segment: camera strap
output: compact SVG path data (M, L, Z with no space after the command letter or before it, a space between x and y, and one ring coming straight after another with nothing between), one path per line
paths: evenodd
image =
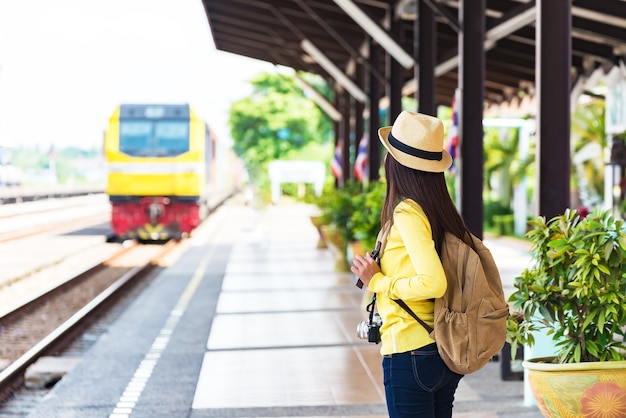
M383 227L379 232L377 238L376 248L371 252L370 256L380 265L380 260L382 256L383 251L386 244L387 238L392 225L392 221L387 221ZM367 305L366 309L369 314L369 323L372 324L376 300L377 296L374 292L371 303Z
M375 310L376 294L374 294L370 303L367 305L366 310L369 314L369 324L371 325L373 322L373 318Z

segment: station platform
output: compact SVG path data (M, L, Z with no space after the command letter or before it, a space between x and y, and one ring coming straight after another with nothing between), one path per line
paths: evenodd
M356 323L367 318L362 306L363 291L354 286L355 277L350 273L335 272L334 256L330 250L316 248L318 234L308 218L315 211L312 206L283 202L258 211L235 200L224 203L185 243L186 248L177 260L163 270L75 366L48 394L28 416L32 418L149 417L386 417L386 412L379 347L356 338ZM523 405L523 381L502 381L498 362L491 362L482 371L463 377L457 392L454 409L454 418L540 418L538 408ZM512 278L526 266L528 249L513 241L485 240L500 267L506 292L512 291Z

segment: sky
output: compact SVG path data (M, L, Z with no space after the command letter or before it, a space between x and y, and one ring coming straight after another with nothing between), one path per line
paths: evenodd
M214 130L220 139L230 140L227 112L232 102L248 96L251 92L250 80L262 71L277 72L272 64L216 50L201 0L0 0L0 146L38 145L43 148L76 146L86 149L101 148L106 123L117 105L123 103L190 103Z

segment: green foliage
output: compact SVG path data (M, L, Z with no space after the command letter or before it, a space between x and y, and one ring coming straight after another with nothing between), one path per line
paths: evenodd
M355 205L357 201L354 197L362 193L362 184L354 180L348 180L341 189L333 186L327 186L320 197L316 200L316 204L320 210L323 222L327 224L332 224L337 228L344 242L350 242L354 240L354 234L352 222L352 215L356 209Z
M253 178L264 174L267 163L279 159L283 159L294 150L304 149L310 143L326 144L330 142L330 135L332 131L332 124L312 100L306 98L291 75L262 73L252 80L253 92L251 96L233 103L230 109L229 123L236 153L241 156ZM327 156L328 160L332 154Z
M578 152L587 142L597 142L603 147L607 147L607 139L605 133L605 101L602 99L596 99L586 104L577 106L572 116L571 129L572 137L574 138L573 145L573 151Z
M489 199L484 201L484 205L485 223L488 228L492 228L495 226L494 221L494 216L502 215L506 215L513 214L513 210L509 206L505 206L498 200Z
M533 266L523 271L514 284L516 290L509 299L513 306L521 314L521 318L510 318L508 326L509 342L516 348L515 343L533 345L534 341L533 332L544 329L554 340L559 363L590 361L624 360L624 340L626 331L626 232L624 221L613 217L611 211L597 208L582 220L575 210L570 210L546 222L545 217L538 217L531 221L532 229L526 234L532 244Z
M365 185L355 180L349 180L344 186L338 189L330 185L324 189L324 193L314 202L320 210L323 222L334 225L339 231L345 242L361 241L366 249L370 250L375 247L376 238L380 229L380 217L387 185L383 180Z
M65 184L70 183L96 185L103 185L105 180L105 169L102 151L98 149L87 150L75 147L59 148L52 152L48 149L43 150L38 147L28 147L22 146L12 151L12 163L25 173L24 184L49 183L53 181L58 184Z
M495 183L497 186L499 197L502 206L510 206L514 186L518 185L524 177L528 176L530 172L530 168L534 163L535 157L534 144L532 144L531 149L527 156L522 158L519 151L520 137L519 139L520 129L514 128L486 128L484 140L485 182L485 189L491 191Z
M295 148L287 151L282 159L292 160L315 161L322 161L327 162L334 152L334 144L330 141L325 141L321 142L310 142L299 148Z
M386 184L384 180L380 180L376 182L371 182L368 186L364 186L362 193L355 195L353 203L355 209L351 217L352 226L354 238L362 242L365 249L369 251L374 250L377 236L381 226L381 213L384 201L386 190Z
M589 207L602 202L604 193L604 162L603 151L607 146L607 136L605 132L605 100L595 99L588 103L578 106L572 115L571 125L572 169L572 178L573 188L577 191L582 204Z

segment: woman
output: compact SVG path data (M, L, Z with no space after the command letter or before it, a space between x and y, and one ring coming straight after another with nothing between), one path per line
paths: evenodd
M383 323L380 329L383 372L388 411L391 418L405 417L436 418L451 417L455 391L462 376L449 370L439 355L434 341L423 326L408 314L394 299L401 299L426 323L433 325L434 298L440 297L445 293L447 284L439 253L445 232L449 231L468 242L469 232L450 197L445 183L444 172L452 164L452 158L443 148L443 125L436 117L404 111L398 117L392 127L379 128L379 137L388 152L384 163L387 186L381 217L381 224L392 223L379 265L368 253L365 257L356 255L351 270L377 297L377 307Z

